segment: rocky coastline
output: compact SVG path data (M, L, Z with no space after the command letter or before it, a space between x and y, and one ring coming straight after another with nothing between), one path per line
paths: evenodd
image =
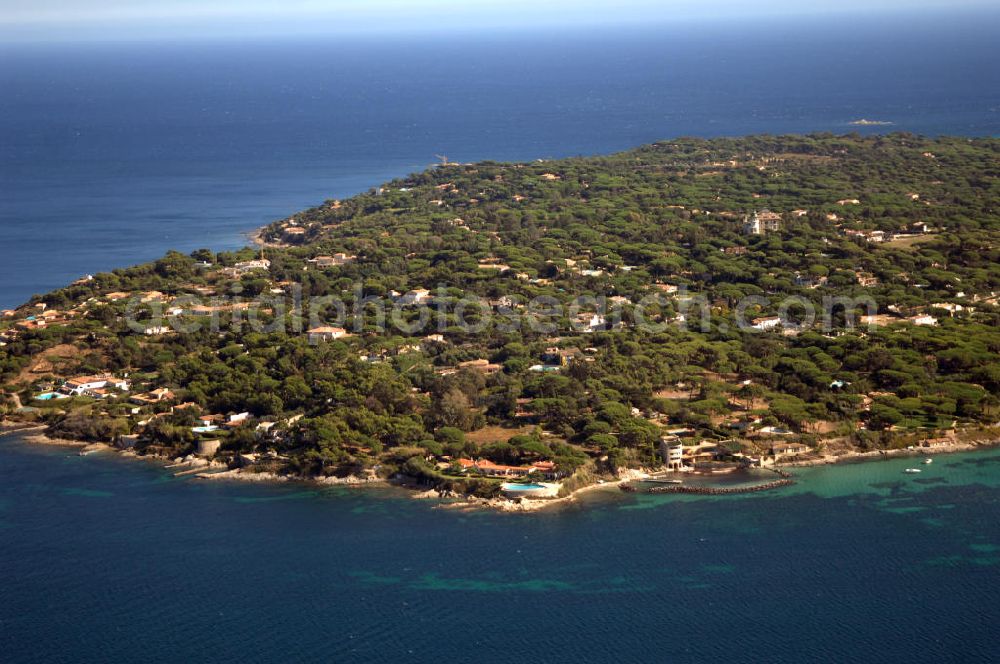
M548 510L573 504L584 494L595 491L617 489L625 493L714 495L727 495L768 491L791 485L796 482L784 468L791 468L863 462L908 456L917 457L971 451L1000 445L999 439L976 439L933 448L911 448L862 452L854 451L838 455L827 455L810 459L788 461L771 468L780 478L763 484L740 487L719 487L680 485L663 485L646 488L638 487L634 484L666 469L620 469L618 479L584 485L564 496L537 499L500 497L490 498L452 494L434 489L417 489L402 481L397 482L373 476L312 477L231 467L225 463L192 455L173 458L155 455L141 455L129 449L122 450L109 443L81 441L48 436L46 425L8 421L0 421L0 437L19 435L23 441L33 444L66 446L81 449L80 454L103 451L119 453L123 456L162 463L176 477L187 477L200 480L263 483L305 482L321 486L365 487L382 486L399 486L411 490L413 499L438 501L441 509L464 510L487 509L505 512L524 513Z

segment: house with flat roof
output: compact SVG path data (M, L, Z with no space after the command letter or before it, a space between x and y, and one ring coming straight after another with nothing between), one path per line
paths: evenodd
M165 326L152 326L144 328L143 333L146 336L158 336L170 333L172 328Z
M102 375L83 376L67 380L59 389L60 393L70 396L95 395L106 396L108 388L128 392L131 386L127 380L117 378L109 374Z
M928 314L920 314L911 316L906 319L909 322L914 325L921 326L935 326L939 323L935 317Z
M800 442L788 441L778 441L771 444L771 452L773 456L791 456L808 453L811 449L808 445Z
M459 369L469 369L485 375L491 375L501 372L503 369L502 365L490 363L487 359L478 359L465 362L462 362L457 365Z
M328 256L317 256L307 261L319 268L341 267L357 260L357 256L341 252Z
M593 332L606 329L607 322L605 317L596 313L581 313L575 319L575 328L579 331L587 333Z
M263 258L235 263L234 269L238 274L243 274L258 270L269 270L271 265L270 260Z
M753 318L751 328L764 331L773 329L781 325L782 321L781 316L768 316L764 317Z

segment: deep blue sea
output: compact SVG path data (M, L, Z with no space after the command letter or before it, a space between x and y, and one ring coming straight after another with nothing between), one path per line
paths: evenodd
M664 138L794 132L905 131L928 134L1000 135L1000 13L917 19L903 15L802 22L696 24L625 32L547 33L356 40L334 39L239 43L0 44L0 307L8 307L86 274L157 258L168 249L235 248L246 244L242 233L312 204L362 191L391 177L426 168L441 153L455 160L522 160L609 152ZM848 123L863 118L894 122L891 127L857 129Z
M397 492L237 485L177 479L157 465L0 439L0 662L330 661L411 662L995 661L1000 643L1000 451L941 458L917 478L902 474L905 460L802 471L798 485L767 495L721 498L590 495L581 506L530 516L442 511ZM167 251L244 246L244 232L326 198L348 196L389 178L425 168L441 153L455 160L521 160L607 152L681 135L900 130L926 134L1000 135L1000 47L996 14L918 19L904 17L639 29L631 32L236 43L0 44L0 308L91 273L158 257ZM889 128L856 129L848 123L861 118L892 121Z
M74 449L32 446L8 437L0 442L0 659L10 662L264 662L268 661L387 662L848 662L996 662L1000 599L1000 450L939 457L917 477L901 472L915 462L902 459L800 471L797 485L771 493L731 497L631 496L612 490L589 494L581 506L529 515L441 510L394 490L232 484L174 477L158 465L110 455L79 457Z

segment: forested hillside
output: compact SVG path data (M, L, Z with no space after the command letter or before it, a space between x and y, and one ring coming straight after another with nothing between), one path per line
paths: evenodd
M658 463L660 439L712 440L748 456L770 454L775 440L865 448L902 446L958 428L995 424L1000 384L1000 248L1000 140L932 139L900 134L872 138L824 136L666 141L615 155L529 163L444 164L343 201L330 201L272 224L261 232L267 247L217 255L205 250L88 278L4 314L0 365L11 418L44 420L59 434L94 440L132 435L140 452L183 455L206 439L220 440L220 455L305 474L405 473L458 482L461 458L516 465L552 461L560 475ZM96 390L38 401L72 378L92 374L127 377L130 391Z

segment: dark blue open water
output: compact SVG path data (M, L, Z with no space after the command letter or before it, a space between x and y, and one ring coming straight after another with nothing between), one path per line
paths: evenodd
M802 22L692 25L629 32L346 41L342 39L220 44L0 45L0 306L11 306L86 274L160 257L166 249L233 248L245 244L241 233L324 199L356 193L389 178L425 168L441 153L455 160L528 159L609 152L680 135L710 136L823 131L846 133L859 118L893 121L892 129L928 134L1000 135L1000 13L915 18L904 15Z
M798 485L769 494L716 498L591 494L583 505L545 514L458 513L435 508L393 490L319 489L303 485L261 486L176 479L154 464L108 456L78 457L73 449L30 446L9 438L0 440L0 646L4 661L372 661L592 662L807 661L995 661L1000 610L1000 450L940 457L915 478L901 471L914 461L900 460L801 471Z

